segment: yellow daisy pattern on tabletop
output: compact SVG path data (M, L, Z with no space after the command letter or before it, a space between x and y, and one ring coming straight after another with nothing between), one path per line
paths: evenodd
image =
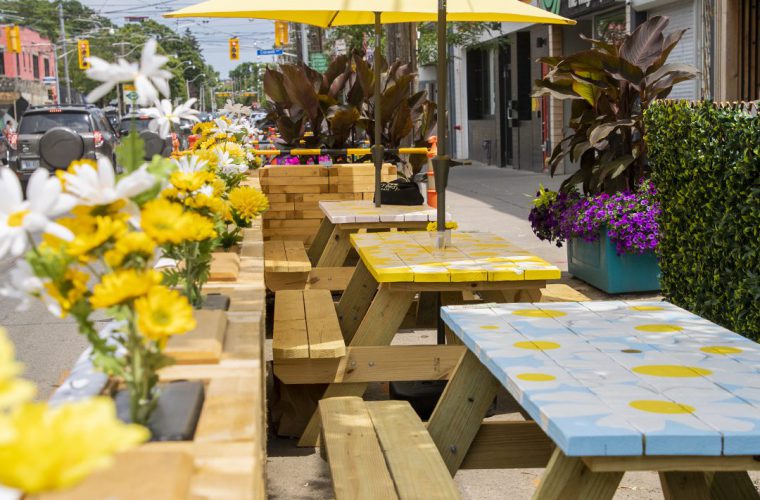
M352 234L351 241L372 274L380 282L404 281L415 282L513 281L559 279L561 273L558 268L516 247L500 237L487 233L452 233L451 245L442 250L434 248L429 232L405 231L401 232ZM480 255L483 245L490 245L487 257Z
M760 448L760 345L666 302L591 301L574 303L492 304L443 307L442 316L449 327L567 454L576 456L699 455L757 455Z

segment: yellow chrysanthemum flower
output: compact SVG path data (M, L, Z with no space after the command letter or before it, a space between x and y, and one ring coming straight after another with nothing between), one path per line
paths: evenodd
M450 230L455 230L458 228L458 224L454 221L450 221L445 223L445 229ZM427 226L427 231L432 232L438 231L437 230L437 222L433 221L434 222L429 222Z
M217 176L212 183L213 189L213 195L219 197L226 191L226 185L224 181Z
M75 268L68 268L64 275L64 280L60 283L47 282L43 285L46 291L59 305L61 309L61 317L65 318L74 305L84 296L88 289L87 284L91 276L85 272Z
M261 191L249 186L240 186L231 190L228 196L228 200L231 207L238 216L248 222L257 215L268 209L269 205L267 197Z
M34 397L36 390L33 384L27 381L16 378L23 370L23 365L15 361L15 350L12 343L8 338L5 328L0 328L0 414L6 409L30 400Z
M162 286L155 286L144 296L135 301L135 310L137 314L137 323L139 331L143 336L152 340L163 341L169 336L183 334L195 328L196 322L193 316L193 310L186 298L178 292Z
M186 241L201 241L214 238L218 235L217 234L213 220L200 214L192 213L186 213L186 226L183 233Z
M169 181L172 186L181 191L194 192L202 188L205 184L213 182L214 178L213 173L205 171L191 172L186 172L176 171L171 174Z
M30 494L71 488L95 470L109 466L111 455L124 451L149 439L149 432L144 427L120 422L116 417L113 401L106 397L97 397L76 403L66 404L54 409L49 408L45 403L28 403L7 415L0 415L0 428L12 429L7 438L0 441L0 483Z
M210 168L215 168L218 161L218 156L211 149L203 148L199 148L194 154L200 159L206 161Z
M161 283L162 279L162 274L156 270L141 271L129 269L115 271L102 277L101 283L96 284L93 288L93 292L90 301L91 305L95 308L105 308L124 303L128 301L144 295L153 287Z
M213 221L199 214L191 212L185 212L182 205L163 199L157 199L146 204L142 211L141 224L144 231L159 245L167 243L179 244L185 241L199 241L216 237Z
M224 210L224 203L223 199L211 197L201 193L185 198L184 202L185 206L198 210L202 210L206 209L215 214L223 214Z
M85 232L77 233L74 239L68 244L67 249L68 253L83 262L87 262L92 260L91 252L108 242L112 240L120 237L127 232L128 228L124 221L98 215L95 219L95 225L94 232Z
M156 247L156 243L146 234L142 232L129 232L117 240L113 248L104 254L104 259L108 265L114 268L120 266L131 256L136 255L146 259L151 258Z

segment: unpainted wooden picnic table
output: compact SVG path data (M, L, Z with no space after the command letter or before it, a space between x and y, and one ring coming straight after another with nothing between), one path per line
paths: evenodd
M482 421L499 385L504 386L533 421L488 428L498 447L490 447L490 462L481 460L480 467L541 467L528 454L521 458L516 451L556 445L534 497L542 499L612 499L624 472L646 470L659 472L666 499L760 499L746 471L760 468L760 345L672 304L661 302L594 301L578 303L494 304L443 307L442 318L467 348L431 417L427 427L452 474L467 462L475 436L483 432ZM489 445L481 440L478 452Z
M517 247L500 237L489 233L453 232L451 246L441 250L434 248L433 241L427 231L406 231L353 234L349 238L361 258L337 307L338 318L349 356L353 349L372 346L389 346L403 321L417 293L428 292L440 293L442 303L462 303L462 292L477 292L486 300L497 302L532 302L540 300L541 291L547 280L559 279L561 274L557 267ZM350 396L363 396L368 381L347 383L337 380L330 384L323 397ZM388 349L394 364L401 371L413 372L420 359L404 358L403 350L393 347ZM318 438L319 426L318 413L315 412L301 438L299 446L314 446ZM289 367L281 364L275 367L275 373L286 378L288 371L303 370L302 365ZM423 346L427 353L436 348L450 348L450 346ZM383 382L389 380L377 377L371 381ZM424 380L417 378L398 378L398 380ZM351 371L353 365L349 362L346 368Z

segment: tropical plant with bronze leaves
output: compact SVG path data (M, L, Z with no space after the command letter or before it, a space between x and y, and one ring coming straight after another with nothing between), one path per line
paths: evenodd
M639 180L648 176L647 150L643 117L645 111L654 100L668 97L675 84L694 78L697 70L688 64L665 63L686 30L676 30L667 35L663 33L669 22L669 18L657 16L647 21L617 43L612 44L591 38L592 49L564 57L546 57L539 60L552 68L545 78L536 81L534 96L551 95L561 100L572 100L571 117L569 122L570 132L554 149L548 162L552 175L565 157L579 164L581 169L563 182L562 190L581 183L585 194L595 194L601 192L613 193L633 189Z

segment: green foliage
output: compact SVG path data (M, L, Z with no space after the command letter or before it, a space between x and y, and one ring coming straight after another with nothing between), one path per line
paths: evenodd
M490 33L495 30L498 31L499 23L475 22L471 23L447 23L447 41L450 46L463 47L473 46L479 44L484 33ZM417 46L417 53L418 63L420 66L437 63L437 32L435 23L425 23L418 25L419 36Z
M130 173L137 169L143 163L144 149L144 141L138 133L131 133L122 138L120 144L115 151L117 163L123 167L126 173Z
M652 178L656 186L662 209L659 247L663 294L674 303L741 334L756 340L760 339L760 205L760 115L738 104L721 106L708 102L690 104L683 101L658 101L650 106L645 115Z
M648 173L648 166L643 115L652 101L667 97L675 84L694 78L697 69L685 64L666 64L666 60L686 30L675 31L666 36L662 33L669 23L669 18L658 16L650 19L630 34L613 43L591 39L592 49L564 57L546 57L539 60L552 68L545 78L535 82L536 89L535 96L551 95L562 100L573 100L568 134L553 150L549 163L552 175L565 157L579 164L580 169L561 184L563 190L580 183L586 194L613 193L625 190L633 190L638 181Z

